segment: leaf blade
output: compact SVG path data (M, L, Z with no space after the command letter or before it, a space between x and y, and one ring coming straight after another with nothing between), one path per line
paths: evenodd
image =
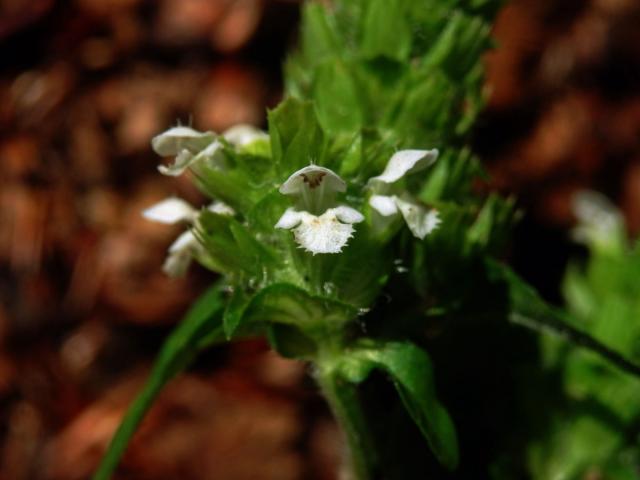
M360 382L366 378L372 369L381 369L389 374L404 406L424 436L437 459L448 469L455 469L459 460L457 437L454 425L449 415L436 397L434 377L430 359L426 352L414 344L406 341L394 341L382 343L368 343L350 352L342 370L349 381Z
M129 442L151 405L166 383L188 365L195 356L198 350L204 348L214 342L224 339L224 333L221 325L215 325L216 319L220 324L217 314L221 312L224 304L220 287L215 285L204 293L186 314L184 319L165 342L158 356L150 376L141 391L127 411L106 452L94 475L92 480L108 480L115 470ZM206 343L199 341L203 336L208 339ZM215 330L219 331L217 335L213 334Z

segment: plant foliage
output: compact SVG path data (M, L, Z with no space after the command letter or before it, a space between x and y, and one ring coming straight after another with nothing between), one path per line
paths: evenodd
M399 478L382 459L392 455L379 449L382 443L371 412L375 401L366 396L370 385L385 380L395 393L395 402L422 435L433 456L416 460L438 461L448 470L456 469L460 456L455 423L437 396L435 377L441 373L427 353L429 333L456 330L458 318L491 318L504 324L526 317L529 324L559 332L566 319L549 307L498 259L518 216L513 201L496 195L480 196L475 187L484 177L482 167L467 145L467 135L483 104L481 55L491 46L489 27L499 2L492 0L335 0L329 7L311 1L304 5L299 48L286 63L286 99L268 114L268 135L245 126L218 135L178 126L153 139L154 149L164 156L176 156L173 165L160 167L163 173L175 176L189 169L196 184L214 203L198 211L174 199L146 212L147 217L166 222L183 221L190 227L171 247L164 270L179 275L192 259L220 275L219 285L203 296L165 344L148 383L125 418L95 478L108 479L140 419L164 384L188 364L198 350L218 341L260 334L282 355L310 362L317 380L347 435L354 470L358 478ZM605 321L592 332L604 340L617 333ZM549 358L574 354L565 349L552 354ZM568 285L580 291L579 281L569 278ZM599 342L584 344L597 350ZM576 380L583 373L575 366Z

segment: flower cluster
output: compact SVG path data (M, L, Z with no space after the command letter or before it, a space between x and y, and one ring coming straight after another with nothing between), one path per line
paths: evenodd
M175 160L170 166L161 165L157 168L163 175L178 176L184 173L188 168L196 166L200 162L213 162L220 160L221 140L212 132L200 132L188 127L178 126L170 129L152 139L152 147L157 154L163 156L174 156ZM163 269L167 275L174 277L184 275L193 260L203 249L191 229L198 221L199 211L182 199L172 197L164 200L144 211L143 216L149 220L166 224L186 223L190 228L184 232L170 245ZM230 143L241 147L250 143L257 139L268 137L263 132L247 125L238 125L224 132L220 137ZM206 209L224 215L235 215L234 209L220 201L213 201Z
M365 214L337 199L347 191L347 182L329 168L312 164L293 172L278 188L279 193L290 198L294 204L283 212L273 228L291 230L299 247L312 254L336 254L341 252L355 233L357 224L365 221ZM401 184L406 176L426 169L436 161L439 152L435 150L399 150L391 157L382 173L369 179L362 191L362 197L366 198L373 233L380 232L399 224L402 218L415 238L423 239L440 224L437 210L426 208L408 194ZM176 176L204 164L211 168L224 170L225 160L223 150L224 142L234 148L240 149L258 140L268 140L268 134L249 126L239 125L226 131L219 136L212 132L200 132L188 127L173 127L152 140L153 149L161 156L175 156L173 163L159 166L159 171L165 175ZM182 275L193 259L205 253L192 230L198 226L200 211L179 198L169 198L147 209L143 214L147 219L167 224L184 223L189 227L169 248L169 254L164 266L165 272L172 276ZM217 199L205 209L221 215L235 216L236 211Z

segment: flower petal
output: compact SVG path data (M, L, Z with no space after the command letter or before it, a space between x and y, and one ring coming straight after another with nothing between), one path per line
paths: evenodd
M188 203L181 199L172 197L164 200L143 211L142 214L146 219L160 223L173 224L184 221L192 221L196 213L195 209Z
M617 224L621 218L620 213L613 203L606 197L598 192L585 190L576 193L572 199L572 205L573 211L577 219L580 223L598 226Z
M199 242L190 230L181 234L172 244L168 250L169 253L163 265L163 270L169 277L178 277L184 275L192 262L193 259L194 249L198 248Z
M436 228L441 222L436 209L428 210L422 206L396 197L393 197L396 203L409 228L415 237L422 239Z
M161 134L154 137L151 142L153 150L159 155L164 156L169 156L176 155L184 149L192 153L196 153L204 148L216 138L214 132L200 132L189 127L178 126L169 129Z
M225 203L221 201L214 201L206 208L212 212L221 215L225 215L232 216L236 213L234 209Z
M230 127L221 135L230 143L238 147L242 147L260 139L265 140L269 139L269 135L261 130L251 125L245 124L241 124Z
M171 253L175 253L183 251L191 250L199 244L197 239L191 230L187 230L180 235L170 246L168 250Z
M295 227L300 224L304 217L311 214L304 212L299 212L292 208L288 208L284 213L276 224L274 228L285 229L291 229Z
M178 153L174 160L172 164L166 165L159 165L158 170L161 174L169 176L178 176L182 174L190 165L194 159L194 155L188 150L184 149Z
M157 168L162 174L170 176L178 176L184 173L185 170L202 161L214 159L217 153L221 149L222 145L219 141L215 140L208 145L195 155L186 149L181 150L171 165L161 165Z
M385 169L381 175L370 178L369 182L380 182L389 184L397 181L406 175L420 171L426 168L434 163L438 156L438 149L430 150L401 150L396 152L391 158L387 164Z
M339 222L333 212L328 212L318 217L309 214L310 218L304 218L300 224L293 230L297 243L307 251L314 254L323 253L339 253L353 235L354 228L351 224Z
M624 238L625 229L623 216L614 204L605 196L595 191L584 190L575 193L572 199L572 207L577 223L572 232L573 239L577 241L588 245L594 243L603 246L613 246L620 237Z
M363 221L364 217L361 213L354 209L350 207L346 206L340 206L335 208L327 210L327 213L333 213L338 220L343 223L350 224L359 223Z
M308 189L313 190L321 186L325 189L336 192L344 192L346 189L346 184L338 175L328 168L314 165L310 165L295 172L283 183L279 189L280 193L287 195L294 195L302 193L303 189Z
M394 215L399 213L394 197L390 196L376 195L372 195L369 200L369 205L381 215L386 217Z

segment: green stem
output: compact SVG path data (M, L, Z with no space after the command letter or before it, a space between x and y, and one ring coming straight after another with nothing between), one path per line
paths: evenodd
M585 332L579 330L575 328L567 321L563 321L553 318L536 318L529 316L516 313L512 313L509 318L512 323L543 333L549 334L567 340L573 344L591 351L599 355L623 371L640 378L640 367L616 351L610 348ZM559 319L564 313L557 313Z
M371 480L374 476L375 467L377 463L374 444L367 423L357 392L357 386L339 377L334 371L319 369L315 376L330 407L338 423L345 434L349 452L349 461L354 480Z

